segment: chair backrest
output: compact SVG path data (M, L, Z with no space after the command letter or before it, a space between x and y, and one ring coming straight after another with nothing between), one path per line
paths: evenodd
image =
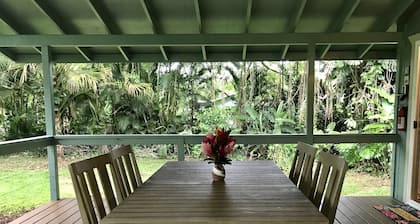
M119 184L117 183L115 170L113 167L111 157L109 154L105 154L69 164L69 168L76 196L83 223L99 223L99 220L106 216L112 209L116 207L118 202L122 201L120 193Z
M319 154L319 160L316 166L314 174L309 198L320 210L324 215L328 217L330 224L334 222L335 215L341 192L345 175L348 168L348 166L345 160L337 155L334 155L328 152L321 151Z
M293 160L289 176L289 178L307 197L311 188L312 178L312 172L314 160L317 149L311 145L305 144L307 143L298 142L297 148L296 148L294 160Z
M139 171L133 150L130 145L125 145L115 149L111 150L110 154L116 171L118 175L120 186L121 191L123 198L127 197L137 188L142 185L142 180Z

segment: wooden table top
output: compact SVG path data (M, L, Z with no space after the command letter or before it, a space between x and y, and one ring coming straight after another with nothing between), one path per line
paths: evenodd
M213 165L205 162L168 162L143 185L139 188L128 198L103 219L101 223L194 223L305 223L328 223L328 219L318 211L316 207L306 198L272 161L250 161L238 162L234 161L232 165L226 165L226 178L224 183L212 183L211 171Z

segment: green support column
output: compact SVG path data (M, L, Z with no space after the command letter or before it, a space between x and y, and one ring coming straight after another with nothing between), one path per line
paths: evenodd
M399 44L397 49L397 68L396 81L395 85L397 94L395 94L394 115L394 127L393 131L399 135L400 141L392 146L391 181L391 190L393 198L403 201L404 200L405 180L405 173L407 172L405 168L406 164L407 148L406 143L407 135L407 131L397 131L397 114L399 106L408 106L408 97L400 98L401 94L402 87L404 80L404 76L409 72L408 67L411 62L411 48L410 44L407 39L404 38ZM407 130L412 128L411 124L407 122Z
M183 141L181 142L176 144L177 146L177 153L178 161L184 161L185 159L185 140L186 139L182 138Z
M307 143L312 144L313 144L314 110L314 93L315 71L315 56L316 58L315 52L316 46L313 42L308 45L308 59L307 64L308 62L307 69L308 67L307 74L307 108L306 127Z
M52 71L53 65L51 61L51 54L49 46L42 46L42 64L44 79L44 98L45 112L46 134L49 136L55 136L54 101L53 82L52 75ZM50 197L53 201L59 199L59 190L57 158L57 153L55 145L51 145L47 147L48 155L48 165L50 181Z

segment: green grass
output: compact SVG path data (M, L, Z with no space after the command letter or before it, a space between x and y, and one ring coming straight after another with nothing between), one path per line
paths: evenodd
M0 213L13 213L32 208L40 204L44 203L48 201L49 193L49 187L48 170L18 170L14 171L0 171L0 201L3 203L0 203Z
M347 172L345 179L342 191L342 195L347 196L391 196L391 190L390 179L386 177L378 177L363 173L356 172L351 170Z
M9 215L29 210L46 203L50 201L49 184L49 179L46 158L31 158L20 155L21 156L16 156L0 157L0 214ZM143 181L146 180L168 160L163 159L143 158L138 158L138 163ZM74 192L69 172L66 165L60 165L59 172L60 196L63 198L70 197L74 197Z
M33 158L21 155L17 156L0 157L0 214L9 215L29 210L49 201L49 181L46 158ZM389 178L374 177L368 174L360 173L349 171L346 176L342 192L343 195L378 196L390 195L390 182ZM61 161L59 170L60 194L62 198L69 197L74 197L74 193L70 176L66 164L71 161ZM168 160L164 159L146 158L138 158L139 168L144 182L146 180Z

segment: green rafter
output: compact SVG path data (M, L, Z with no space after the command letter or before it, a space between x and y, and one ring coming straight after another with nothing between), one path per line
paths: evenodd
M296 0L295 9L290 17L286 30L287 33L294 33L299 22L303 13L305 7L307 3L307 0ZM290 47L287 43L284 47L282 54L282 59L285 59L286 56L289 48Z
M157 20L153 13L152 14L152 9L151 5L150 0L140 0L143 10L152 28L152 30L154 34L158 34L160 33L160 29L158 25L157 24ZM167 61L169 60L168 56L163 45L160 45L159 48L161 52L163 58Z
M377 32L386 31L393 23L397 22L397 21L402 14L406 11L415 0L399 0L386 12L386 16L382 16L371 26L370 31L373 32ZM361 59L365 57L365 56L374 45L375 44L370 44L358 50L359 54L358 58Z
M108 10L102 1L92 0L88 0L88 2L89 6L96 16L106 28L108 33L113 34L122 34L122 31L116 22L112 18L109 11ZM118 49L126 61L130 61L128 51L125 47L119 46L118 45Z
M33 0L33 2L38 9L46 16L52 21L53 21L57 28L64 34L78 34L79 32L75 26L70 23L60 15L58 13L57 14L55 9L51 7L48 3L42 0ZM91 54L88 49L82 48L76 46L77 51L89 62L92 60Z
M360 0L347 0L342 8L337 14L334 18L330 25L327 30L327 32L338 32L342 30L345 23L351 16L354 12L360 3ZM324 47L321 51L321 53L320 58L323 59L331 47L333 45L329 44L328 45Z

